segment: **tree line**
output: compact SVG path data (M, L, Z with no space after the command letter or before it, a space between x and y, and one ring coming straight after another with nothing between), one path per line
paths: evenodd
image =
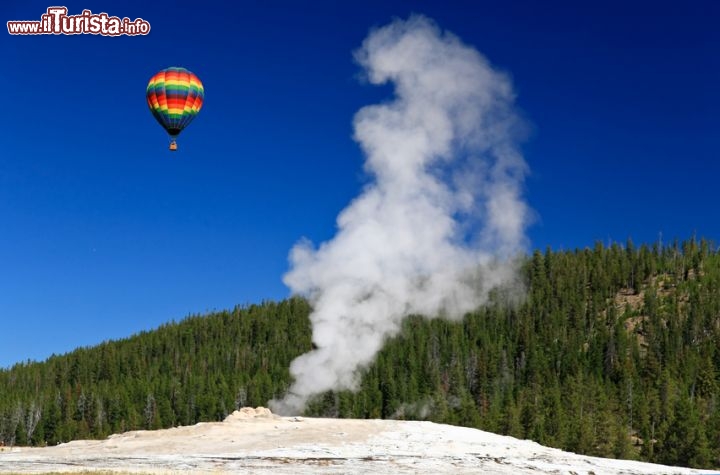
M584 454L707 468L720 467L720 252L710 241L694 239L637 246L631 241L573 250L534 252L523 260L521 270L524 298L516 304L504 288L494 293L489 304L457 322L413 316L405 320L400 335L388 341L372 366L363 370L359 391L326 392L313 400L305 412L312 417L423 419L478 428ZM0 443L7 445L51 445L79 438L104 438L110 434L135 429L153 429L221 420L238 407L266 405L268 400L282 396L292 382L288 367L293 358L312 349L309 304L299 297L186 318L125 339L84 348L40 362L25 362L0 372Z

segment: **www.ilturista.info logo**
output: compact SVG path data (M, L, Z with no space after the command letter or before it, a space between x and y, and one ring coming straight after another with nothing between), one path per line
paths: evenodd
M146 35L151 31L150 23L139 17L132 21L126 17L121 19L115 16L110 16L106 13L93 14L90 10L84 9L80 15L67 15L67 7L48 7L46 13L42 15L40 21L7 21L8 32L12 35L18 35L63 34L67 35L80 34L91 34L109 36L117 36L126 35L130 36L141 35Z

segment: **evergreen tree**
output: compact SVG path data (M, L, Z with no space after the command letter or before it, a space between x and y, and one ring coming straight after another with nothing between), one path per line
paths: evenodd
M568 251L535 251L523 262L520 273L526 290L524 301L516 303L501 291L494 292L487 305L454 322L413 315L404 321L400 335L389 340L372 365L359 372L359 392L328 392L311 401L305 415L370 418L390 417L426 419L495 431L581 453L630 458L701 467L720 467L720 252L712 242L694 239L638 246L630 240ZM0 441L7 445L51 445L79 438L102 438L112 433L136 429L167 427L223 419L237 407L262 405L283 394L291 384L290 361L312 348L308 303L300 297L189 317L131 337L52 357L43 363L23 362L0 372Z

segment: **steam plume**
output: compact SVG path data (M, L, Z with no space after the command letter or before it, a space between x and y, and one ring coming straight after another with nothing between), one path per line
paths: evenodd
M306 296L311 303L314 349L292 361L290 371L296 380L283 400L270 402L275 412L289 414L301 412L310 397L328 390L356 389L360 371L371 363L386 339L399 333L403 318L410 314L458 318L484 304L491 289L512 279L514 270L509 258L524 248L528 209L521 197L521 186L527 168L514 143L518 121L513 108L514 96L509 78L491 67L485 57L450 33L443 32L427 17L413 16L371 32L354 56L372 84L394 83L394 101L362 108L354 118L355 139L366 154L365 168L372 180L339 215L337 236L317 248L303 240L290 252L291 269L283 278L294 293Z

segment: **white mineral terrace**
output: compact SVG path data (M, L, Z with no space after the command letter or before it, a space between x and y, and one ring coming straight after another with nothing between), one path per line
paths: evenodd
M265 408L244 408L229 416L224 422L200 424L155 431L136 431L111 436L103 441L76 441L48 448L2 448L0 452L0 473L27 473L107 471L150 473L189 473L326 474L362 474L371 473L394 474L426 473L431 474L595 474L695 474L716 472L664 466L638 462L587 457L545 447L536 443L467 428L417 421L332 419L289 417L278 417Z

